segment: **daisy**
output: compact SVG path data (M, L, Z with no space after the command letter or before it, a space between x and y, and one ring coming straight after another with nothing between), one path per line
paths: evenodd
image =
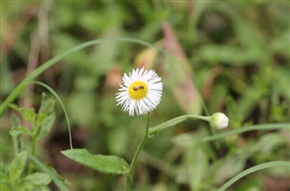
M129 75L125 74L122 79L122 83L120 85L119 91L116 95L117 106L122 104L122 111L129 112L130 117L135 115L133 114L141 115L145 114L151 111L157 107L161 100L162 92L163 85L161 79L154 70L147 70L143 68L133 69L132 73L129 73Z

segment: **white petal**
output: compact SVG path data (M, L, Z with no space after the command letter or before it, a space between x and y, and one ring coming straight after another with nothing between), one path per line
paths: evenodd
M136 68L138 69L133 69L133 70L129 75L125 74L124 73L123 79L122 77L123 82L120 86L119 91L116 95L116 97L117 105L121 105L122 107L122 111L127 112L128 112L130 116L138 115L142 115L147 113L151 111L157 107L161 100L162 92L163 85L161 79L154 70L147 70L143 68ZM148 88L147 96L141 99L137 100L131 98L128 92L128 89L133 82L135 82L136 81L141 81L147 84Z

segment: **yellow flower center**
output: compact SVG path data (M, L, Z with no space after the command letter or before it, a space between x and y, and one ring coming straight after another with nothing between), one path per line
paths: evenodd
M136 81L132 83L129 87L128 92L131 98L137 100L144 98L147 94L148 90L148 87L146 83L141 81Z

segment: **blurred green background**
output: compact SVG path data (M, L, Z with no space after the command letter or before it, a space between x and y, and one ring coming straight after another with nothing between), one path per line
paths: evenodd
M159 1L113 1L106 0L92 1L63 1L1 1L1 100L5 99L17 84L28 74L47 60L83 42L94 39L112 39L69 55L41 75L38 79L52 87L65 103L73 130L73 142L75 147L86 148L95 154L113 154L121 156L130 161L143 132L146 121L144 116L130 117L116 106L115 95L123 73L131 71L133 67L142 66L156 69L165 84L161 103L151 114L151 122L152 126L183 114L190 113L208 115L219 111L226 113L230 120L229 129L237 129L254 124L277 123L289 123L290 77L289 51L290 35L290 1L188 1L177 0ZM246 168L265 162L276 160L290 160L290 137L289 130L264 131L254 131L221 139L217 142L201 142L200 138L211 134L209 124L199 121L189 121L160 133L148 141L140 156L135 173L134 189L158 191L215 190L232 177ZM44 161L52 166L71 183L70 187L71 191L106 190L121 190L124 185L124 177L100 174L66 159L59 151L69 148L67 127L62 109L57 105L57 118L52 131L39 147L38 155ZM248 190L285 191L290 189L290 180L289 169L275 168L251 174L234 185L232 190ZM10 161L13 156L11 139L8 132L11 125L10 117L13 112L9 110L1 118L1 159L3 163ZM39 107L42 92L46 90L38 86L29 86L15 102L23 107ZM141 40L165 49L168 53L136 43L117 40L116 38L129 38Z

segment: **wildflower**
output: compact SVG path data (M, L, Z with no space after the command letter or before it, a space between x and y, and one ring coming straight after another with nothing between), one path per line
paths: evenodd
M210 117L210 122L212 126L218 129L222 129L227 127L229 122L229 119L228 118L225 114L218 112L214 114Z
M163 85L161 79L154 70L147 70L143 68L133 69L132 73L129 73L129 75L125 74L122 79L124 81L120 85L119 91L116 96L117 105L122 105L122 111L129 112L130 117L135 115L133 114L141 115L145 114L151 111L157 107L161 100L162 92Z

